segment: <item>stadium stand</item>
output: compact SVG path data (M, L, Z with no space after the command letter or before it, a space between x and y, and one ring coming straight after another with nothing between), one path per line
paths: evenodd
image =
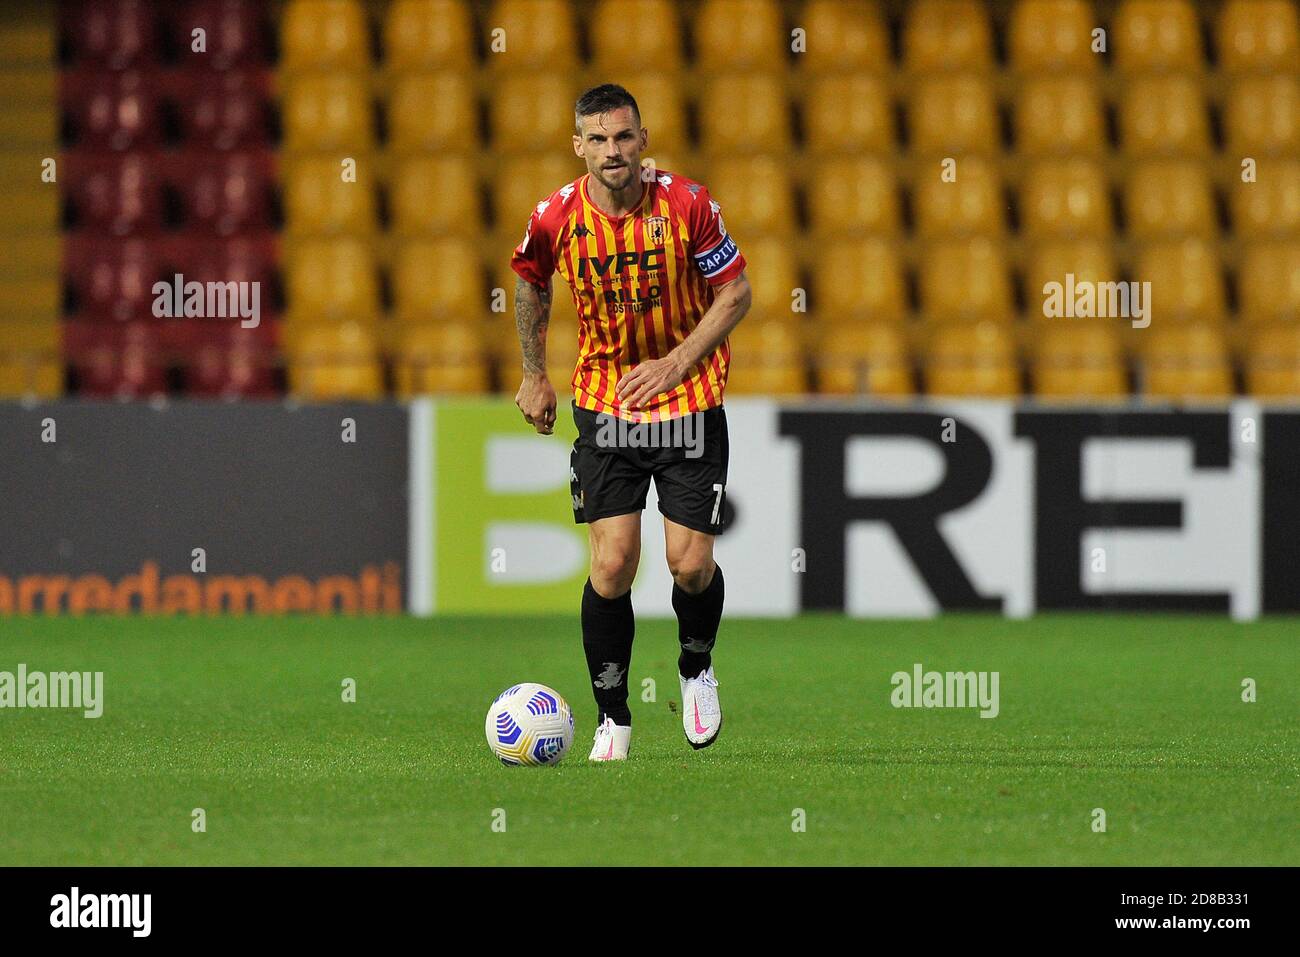
M517 371L507 261L532 205L583 170L569 151L572 101L585 86L613 77L638 95L650 134L649 162L707 181L750 262L756 305L733 338L732 393L1036 395L1048 400L1199 400L1245 392L1274 399L1300 394L1300 20L1294 0L913 0L368 0L69 0L57 5L14 2L0 16L0 197L8 214L0 228L0 395L153 395L357 397L514 390ZM260 325L158 317L153 283L260 281ZM1121 319L1046 318L1045 285L1150 282L1154 322L1142 330ZM578 332L566 289L558 292L550 338L555 378L566 382ZM57 162L57 179L33 182L45 159Z

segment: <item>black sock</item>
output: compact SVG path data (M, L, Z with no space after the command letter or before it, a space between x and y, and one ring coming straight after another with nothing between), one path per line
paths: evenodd
M627 672L630 664L635 624L630 590L618 598L607 599L597 593L588 578L584 590L581 609L583 644L601 723L609 716L619 726L631 726L631 714L628 704Z
M711 665L711 654L716 638L724 604L724 583L721 568L716 565L711 583L700 593L693 595L686 592L674 583L672 594L672 604L679 621L679 641L682 647L679 657L679 673L685 678L694 678Z

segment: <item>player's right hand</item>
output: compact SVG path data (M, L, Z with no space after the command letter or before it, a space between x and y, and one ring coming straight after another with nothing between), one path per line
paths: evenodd
M515 397L515 402L526 422L534 427L538 433L548 435L553 433L556 417L557 400L556 393L546 373L534 374L525 373L522 383Z

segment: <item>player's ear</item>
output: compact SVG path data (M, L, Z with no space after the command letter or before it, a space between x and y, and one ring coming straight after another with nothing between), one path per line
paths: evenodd
M576 134L572 138L573 145L575 153L578 157L583 157L582 146L582 137Z

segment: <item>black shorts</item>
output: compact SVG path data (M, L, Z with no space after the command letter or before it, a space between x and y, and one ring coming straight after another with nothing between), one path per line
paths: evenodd
M655 482L660 513L676 523L701 532L717 535L723 528L729 447L725 411L720 407L658 423L633 424L606 413L595 413L573 404L573 414L578 433L571 455L571 489L575 521L579 524L643 510L651 477Z

